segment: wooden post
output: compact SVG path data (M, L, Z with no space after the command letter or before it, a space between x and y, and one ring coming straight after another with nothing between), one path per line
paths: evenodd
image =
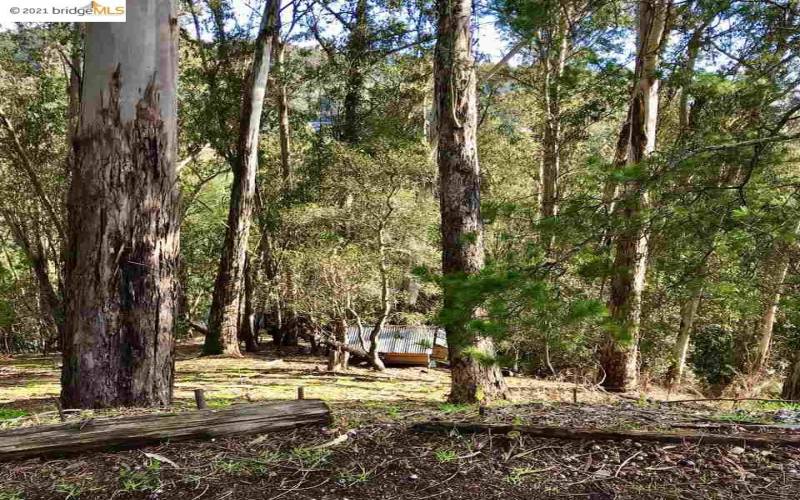
M202 389L195 389L194 392L196 405L198 409L207 409L208 407L205 399L204 390Z
M65 422L66 421L66 417L63 410L63 407L59 398L55 397L56 398L53 398L54 403L58 412L59 418L61 422Z
M297 399L299 400L303 400L304 398L304 387L302 386L298 386L297 391Z
M577 403L578 401L578 391L577 387L573 387L572 389L573 403Z

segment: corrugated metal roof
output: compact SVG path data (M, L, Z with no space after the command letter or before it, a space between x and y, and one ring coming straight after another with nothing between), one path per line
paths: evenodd
M407 326L385 325L378 337L378 353L404 353L431 354L433 345L447 347L445 332L442 328L431 326ZM349 326L347 330L347 344L360 347L358 326ZM363 328L365 345L368 350L371 344L368 337L373 327L366 324Z

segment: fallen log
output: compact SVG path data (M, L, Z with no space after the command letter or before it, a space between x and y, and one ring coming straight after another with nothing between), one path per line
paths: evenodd
M704 398L690 399L668 400L649 400L649 402L666 405L687 403L704 402L733 402L735 403L747 401L776 403L783 404L796 404L800 403L800 400L773 399L744 397L742 398Z
M773 446L800 446L800 435L741 433L733 435L712 434L690 431L666 432L635 430L614 430L545 426L521 425L438 421L418 423L411 427L414 431L422 432L448 433L455 431L462 433L479 433L490 432L496 434L506 434L513 432L544 438L579 440L619 440L650 441L672 443L702 443L709 444L762 447Z
M328 424L331 418L329 407L321 400L306 399L260 404L243 404L224 409L214 409L118 418L94 419L54 425L29 427L0 432L0 461L46 456L70 454L93 450L131 448L166 441L174 441L276 431L311 424Z

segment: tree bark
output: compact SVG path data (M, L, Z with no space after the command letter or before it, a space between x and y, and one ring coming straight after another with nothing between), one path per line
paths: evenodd
M638 369L638 346L642 296L645 284L648 247L648 233L641 218L643 211L648 207L648 196L641 178L626 181L621 188L621 200L615 212L625 225L614 241L615 255L612 272L611 293L608 305L611 317L616 326L608 335L601 347L600 361L606 375L603 385L609 390L623 392L637 385ZM661 50L667 33L667 22L672 0L639 1L638 8L638 42L636 68L636 82L633 92L629 115L630 130L627 149L627 165L642 164L655 148L659 85L658 74Z
M761 372L766 366L769 358L773 329L785 279L788 273L790 262L787 245L782 241L776 241L772 250L767 257L765 264L767 268L763 282L765 287L761 303L762 307L762 312L755 326L755 338L757 338L757 346L748 371L753 374ZM796 234L800 229L800 224L794 228Z
M693 31L687 46L687 57L686 62L681 71L683 75L683 81L680 89L679 110L679 133L682 138L689 132L690 124L691 107L689 101L691 84L694 78L695 68L707 23L704 23Z
M378 232L379 254L379 271L381 279L381 308L379 312L378 318L370 334L369 362L375 370L382 371L386 368L380 357L378 350L379 344L378 340L380 333L385 325L391 310L391 302L389 286L388 269L386 258L385 228L381 227Z
M355 144L359 140L361 133L361 109L365 67L369 49L369 28L368 21L369 7L368 0L357 0L353 23L347 47L347 70L343 108L343 120L342 139L349 144Z
M246 352L258 352L258 333L257 326L255 322L255 313L253 305L254 285L254 278L256 266L252 266L250 256L246 257L245 274L244 299L243 309L240 328L242 340L244 341Z
M285 196L288 193L293 189L294 183L291 155L290 138L291 131L289 117L289 102L285 71L286 44L281 42L279 38L279 30L276 29L274 41L276 53L275 68L275 81L277 94L278 114L278 123L280 150L281 166L281 172L283 184L282 189Z
M347 325L344 318L335 318L334 327L334 342L328 344L331 348L329 354L328 371L335 371L339 370L344 371L348 370L350 352L344 349L347 343L347 334L346 336Z
M670 385L680 385L685 366L693 325L702 295L702 287L698 286L692 291L692 295L689 298L685 299L681 307L681 316L678 336L673 349L672 358L667 373L667 383Z
M483 230L480 209L480 173L476 141L477 117L476 84L471 43L470 22L472 7L470 0L438 1L438 21L434 76L438 137L437 158L438 162L442 242L442 267L445 278L463 276L478 273L484 265ZM508 397L508 389L497 364L483 365L471 351L481 351L491 357L494 353L492 339L479 337L467 329L466 321L449 325L446 329L451 367L452 388L449 398L452 402L465 403ZM443 290L445 307L453 307L455 299L452 289L446 285Z
M800 400L800 354L796 354L790 365L782 387L781 398L789 400Z
M209 332L205 339L203 351L205 355L221 354L234 357L240 357L238 333L240 303L245 274L244 269L254 202L256 174L258 167L258 149L263 105L269 73L272 40L280 8L280 0L269 0L265 5L261 23L255 46L254 59L246 81L246 93L243 97L241 119L235 164L233 169L233 180L226 234L215 284L210 315Z
M176 168L177 138L177 20L171 0L143 0L128 5L127 23L93 23L88 26L80 124L74 141L75 162L68 199L68 247L66 257L66 313L61 395L64 406L86 408L169 405L173 396L173 342L178 294L177 271L179 243L179 194Z
M40 311L45 321L53 326L57 335L57 346L60 350L63 343L64 327L64 314L62 297L54 285L49 272L50 262L45 246L42 241L43 237L36 228L39 224L34 224L34 229L28 230L20 219L8 210L0 208L0 212L9 228L14 240L24 253L39 288L39 299Z
M570 11L567 4L557 6L555 26L547 30L545 40L541 41L540 57L543 67L542 90L542 110L545 117L543 136L543 152L540 175L541 194L540 199L540 219L552 218L558 214L559 190L559 179L561 167L561 81L565 67L567 54L570 46L568 16ZM543 242L548 250L552 245L554 238L549 237Z

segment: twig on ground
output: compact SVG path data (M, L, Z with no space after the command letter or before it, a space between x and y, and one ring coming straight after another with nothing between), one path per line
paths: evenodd
M636 452L623 461L617 469L613 477L618 477L621 471L629 462L642 453L642 451L641 450Z

